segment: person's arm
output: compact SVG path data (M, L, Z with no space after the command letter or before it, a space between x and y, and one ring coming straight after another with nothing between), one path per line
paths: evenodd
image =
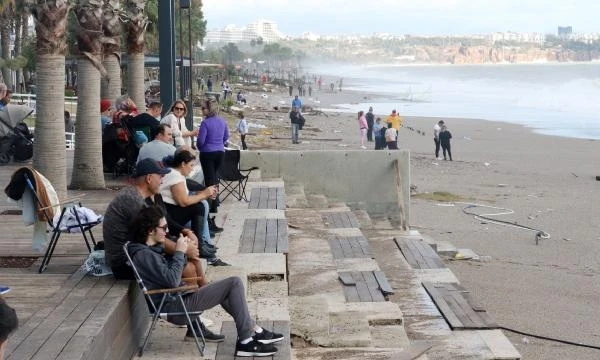
M223 140L223 144L226 145L228 141L229 137L229 130L227 124L225 124Z
M208 130L207 127L206 122L205 124L206 118L205 121L202 122L199 129L197 140L197 148L199 149L203 146L206 141L207 131Z
M172 196L178 206L182 207L186 207L200 202L209 198L213 195L215 191L214 186L210 186L194 195L188 195L184 182L180 182L173 185L170 188Z
M187 245L185 249L181 244L178 248L177 245L171 258L165 260L163 256L155 253L151 250L141 251L135 254L139 256L134 257L134 262L138 267L142 268L140 272L145 275L152 278L152 282L164 288L171 288L178 287L180 283L185 262L184 253L187 249ZM135 259L143 255L143 259Z

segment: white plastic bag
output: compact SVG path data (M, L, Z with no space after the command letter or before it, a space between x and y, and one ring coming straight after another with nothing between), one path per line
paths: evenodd
M96 250L92 251L84 263L83 266L89 275L98 276L102 276L111 275L112 273L111 269L105 263L105 250Z

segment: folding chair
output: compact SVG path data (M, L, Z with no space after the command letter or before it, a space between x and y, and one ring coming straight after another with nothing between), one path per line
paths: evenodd
M88 222L84 222L80 217L77 208L82 206L78 199L67 200L60 203L44 207L33 184L32 180L25 172L24 175L27 188L31 191L39 207L37 211L43 214L52 234L43 259L38 271L40 273L45 271L50 261L61 234L66 233L81 232L89 253L92 251L91 243L96 247L96 242L91 228L103 222L101 217L98 221ZM56 223L47 210L61 204L62 208L59 218ZM76 220L76 224L70 225L62 224L68 211Z
M245 191L247 182L251 171L258 169L258 167L252 167L248 169L240 169L240 149L226 149L223 160L218 172L221 188L219 195L220 201L225 201L226 198L233 194L240 202L243 198L247 203L248 201Z
M138 355L141 358L159 318L167 319L168 316L178 316L185 315L187 320L188 329L192 330L196 344L201 356L205 356L203 355L206 343L200 325L200 316L203 311L188 311L182 296L186 291L193 290L198 288L197 284L186 286L181 286L176 288L148 290L145 285L129 253L128 248L130 242L126 242L123 246L124 251L128 261L128 265L131 266L137 283L144 295L152 320L150 327L142 345L139 350ZM166 299L177 298L183 307L183 312L164 312L163 309ZM160 302L157 307L150 295L162 294ZM196 325L196 328L192 324L192 316ZM196 329L199 329L199 334L196 334ZM197 335L200 335L200 342Z

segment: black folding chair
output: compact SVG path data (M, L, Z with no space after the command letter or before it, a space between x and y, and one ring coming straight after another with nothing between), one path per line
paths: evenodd
M128 260L128 265L132 267L135 278L137 283L144 295L152 320L150 327L142 345L139 350L138 355L141 358L159 318L167 319L168 316L180 316L185 315L187 320L188 327L193 333L196 344L201 356L205 356L203 355L206 343L200 325L200 316L203 311L188 311L183 300L182 295L187 291L193 290L198 288L197 284L186 286L181 286L176 288L148 290L145 285L129 253L128 248L130 242L126 242L123 246L124 251ZM163 307L167 300L175 298L182 304L183 312L164 312ZM150 295L163 294L157 307ZM191 325L194 321L196 326ZM195 333L197 329L199 334Z
M42 213L49 227L49 230L52 234L42 262L38 270L39 274L45 271L50 261L59 239L62 233L68 233L81 232L89 253L93 249L90 244L90 240L95 248L96 242L91 228L103 222L102 218L92 222L82 221L77 210L83 205L76 199L67 200L59 203L44 207L38 195L37 191L28 175L24 173L26 185L32 193L39 207L37 212ZM48 210L56 206L62 206L60 215L55 223ZM71 225L62 224L66 213L72 214L77 221Z
M218 172L221 188L219 195L220 201L225 201L226 198L233 194L239 201L243 200L248 201L245 191L247 182L251 171L258 169L258 167L252 167L248 169L240 169L240 149L226 149L224 155L223 161Z

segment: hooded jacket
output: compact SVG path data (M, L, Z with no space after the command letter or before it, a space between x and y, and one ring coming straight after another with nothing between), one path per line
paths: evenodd
M184 253L177 250L173 256L166 256L163 245L148 246L144 244L136 243L130 243L128 247L129 252L136 269L148 290L172 288L180 286L183 270L185 263ZM155 304L159 303L163 295L161 294L155 294L150 296Z

